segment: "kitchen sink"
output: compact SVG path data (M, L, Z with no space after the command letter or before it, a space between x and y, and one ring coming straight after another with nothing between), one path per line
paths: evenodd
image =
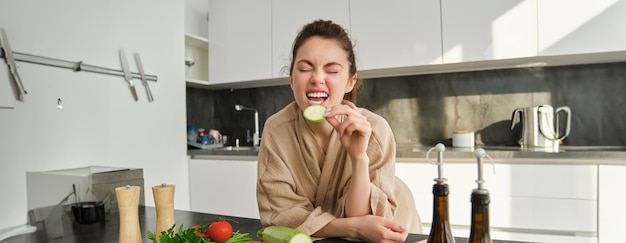
M224 147L216 149L218 150L235 151L258 151L259 149L259 147L251 146L226 146Z

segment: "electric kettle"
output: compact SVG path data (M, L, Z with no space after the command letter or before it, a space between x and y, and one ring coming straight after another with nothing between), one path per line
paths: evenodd
M536 147L553 149L558 151L560 141L569 135L570 131L571 117L571 112L569 107L558 107L555 111L551 105L541 105L532 107L520 108L515 109L512 115L512 121L511 130L518 122L522 122L522 132L519 142L522 147ZM566 116L566 127L564 133L560 135L558 112L564 112Z

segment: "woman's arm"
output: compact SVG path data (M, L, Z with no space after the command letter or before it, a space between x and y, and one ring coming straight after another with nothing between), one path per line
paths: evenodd
M382 217L371 215L343 218L337 218L333 220L317 232L311 235L315 237L334 237L358 239L364 240L370 242L404 242L408 236L408 232L405 227Z

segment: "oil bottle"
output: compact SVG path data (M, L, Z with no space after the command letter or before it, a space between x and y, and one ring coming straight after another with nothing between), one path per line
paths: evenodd
M443 177L443 153L445 150L445 146L439 142L435 147L431 148L426 155L428 160L428 154L435 148L438 152L437 162L438 168L438 177L434 179L435 183L433 186L433 218L430 233L427 240L427 243L456 243L451 230L449 218L449 205L448 201L449 189L447 182L446 184L447 179Z
M477 159L478 171L478 177L476 181L477 185L477 188L472 190L471 199L472 208L471 215L471 220L470 235L467 242L470 243L490 243L492 242L490 234L489 223L489 206L490 200L489 191L484 188L483 169L483 164L482 159L487 156L485 150L480 148L475 150L475 155Z

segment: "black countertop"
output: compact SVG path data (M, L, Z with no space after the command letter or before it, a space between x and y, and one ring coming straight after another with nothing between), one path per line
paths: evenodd
M51 239L47 235L46 227L42 224L37 224L37 231L32 233L15 236L2 241L5 243L25 243L46 242L83 243L87 242L92 243L99 243L118 242L119 228L119 213L106 214L106 221L90 224L79 224L73 221L70 214L68 213L61 217L62 219L60 223L63 227L63 236ZM255 233L262 228L260 220L209 214L177 210L176 209L175 214L176 227L182 224L184 228L199 224L206 224L217 220L221 217L226 217L234 220L238 223L233 223L234 230L238 230L242 233L249 233L253 239L258 240ZM143 238L143 242L152 242L147 238L146 231L150 231L154 232L156 227L156 212L154 207L149 207L139 206L139 220ZM413 243L427 239L427 235L415 234L410 234L406 241L407 242ZM350 242L345 240L334 238L328 238L315 242L326 243L335 243ZM466 242L467 238L455 237L457 242ZM493 243L512 243L515 241L504 241L494 240Z

